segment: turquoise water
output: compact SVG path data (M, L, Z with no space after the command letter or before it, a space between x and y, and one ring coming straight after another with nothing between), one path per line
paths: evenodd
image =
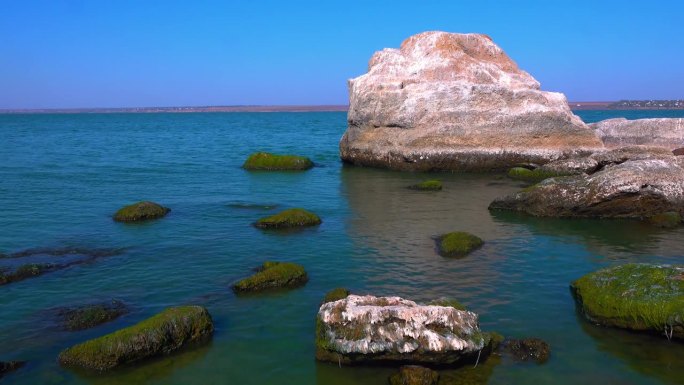
M0 252L11 253L33 248L121 249L120 253L35 278L0 287L0 360L28 359L28 366L2 380L9 384L135 384L384 384L391 368L345 368L315 362L313 342L314 317L324 292L341 285L355 292L402 296L421 301L443 296L456 297L481 316L481 327L514 337L537 336L549 341L553 355L546 365L518 364L504 360L492 372L490 384L641 384L684 383L684 345L653 337L596 327L577 317L568 288L569 281L597 268L632 261L680 263L684 254L684 229L663 230L628 221L536 219L518 215L489 213L487 206L494 197L519 190L521 185L500 175L439 173L445 191L429 194L404 188L429 175L345 167L338 160L337 143L346 126L345 113L213 113L189 114L0 115ZM60 349L132 324L172 305L196 304L207 306L214 319L217 331L209 345L111 374L96 376L60 369L55 360ZM236 298L229 286L267 259L302 263L311 275L308 285L297 290ZM50 308L100 301L116 298L129 304L132 312L114 322L81 332L65 332L56 327ZM248 173L239 167L249 153L258 150L301 154L311 157L318 166L304 173ZM322 226L285 234L258 230L249 225L258 218L288 207L304 207L322 216ZM465 259L445 259L435 254L432 236L452 230L466 230L484 237L487 245ZM136 225L114 223L110 216L122 205L144 199L154 200L174 210L162 220ZM684 117L684 111L587 111L578 113L589 122L616 116L642 117L657 116Z

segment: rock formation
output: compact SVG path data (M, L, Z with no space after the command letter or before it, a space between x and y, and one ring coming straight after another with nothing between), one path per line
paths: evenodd
M348 116L348 128L340 142L341 159L354 164L404 170L486 170L507 168L517 163L530 162L543 164L553 160L579 154L584 155L604 147L595 133L571 112L564 94L540 91L540 85L532 76L521 70L487 35L426 32L408 38L399 49L385 49L374 54L370 61L368 73L349 81L350 106Z
M358 296L352 294L341 300L324 303L320 308L317 317L316 356L318 360L347 364L391 362L442 365L466 362L477 358L481 352L482 359L486 358L490 347L491 336L480 331L477 314L447 306L420 305L414 302L397 297Z
M605 145L610 148L635 145L643 145L664 147L670 150L673 150L684 147L684 119L680 118L660 118L629 120L622 118L604 120L588 125L594 129Z

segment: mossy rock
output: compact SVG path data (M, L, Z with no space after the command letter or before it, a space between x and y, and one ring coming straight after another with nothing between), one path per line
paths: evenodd
M412 185L407 188L414 190L427 191L437 191L442 190L443 186L441 181L439 180L427 180L420 183L413 185Z
M426 304L428 305L437 306L450 307L454 308L458 310L466 310L466 307L458 301L452 298L444 297L437 299L431 301Z
M666 212L664 213L658 214L648 218L648 222L653 225L657 227L666 228L672 228L677 227L682 223L682 218L680 214L676 212Z
M64 366L99 371L111 370L119 366L136 362L157 356L169 354L189 345L207 340L213 332L213 323L210 315L204 307L198 306L182 306L169 308L158 314L135 325L71 347L61 352L58 358L59 363Z
M66 330L73 331L88 329L113 320L127 313L127 308L123 302L114 299L113 301L76 307L58 309L57 314L60 319L62 327Z
M663 334L670 338L684 339L684 266L655 265L651 264L628 264L600 270L586 275L571 283L571 290L576 300L579 311L592 321L601 325Z
M319 225L322 221L317 215L301 208L293 208L281 212L277 214L259 219L253 225L258 228L271 229L303 227Z
M263 152L258 152L250 155L244 163L242 167L247 170L251 170L290 171L308 170L314 166L313 162L307 157L292 155L280 155Z
M345 288L340 287L331 290L327 292L324 298L322 303L332 302L346 298L351 293L349 290Z
M555 172L539 169L530 170L530 169L522 167L513 167L508 172L508 176L513 179L526 181L529 182L539 182L545 179L553 177L567 176L567 174L562 174Z
M238 282L233 286L233 290L237 293L255 292L273 289L284 288L294 288L304 285L308 280L307 274L303 266L294 263L286 262L265 262L255 274Z
M439 254L445 257L462 257L481 247L484 243L484 241L475 235L465 232L452 232L439 236L437 239L437 243Z
M26 362L22 361L0 361L0 379L7 373L15 371L24 366Z
M415 365L401 366L398 372L389 377L389 381L390 385L436 385L439 379L439 373L431 369Z
M130 205L126 206L120 209L114 214L113 219L119 222L133 222L149 220L163 217L171 210L156 203L147 201L143 201Z
M503 341L502 347L513 356L516 360L523 361L534 361L539 364L545 363L548 359L550 354L550 347L548 343L538 338L525 338L523 339L510 339Z
M53 270L57 268L57 265L51 264L44 264L30 263L19 266L16 270L12 271L6 268L4 269L0 269L0 285L21 281L25 279L36 277Z

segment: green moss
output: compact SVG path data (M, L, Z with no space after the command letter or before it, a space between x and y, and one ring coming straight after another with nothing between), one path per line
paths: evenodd
M290 288L302 286L308 281L308 276L303 266L294 263L284 262L265 262L257 273L236 283L232 289L237 293L262 291L265 290L279 288Z
M113 219L120 222L132 222L148 220L164 217L171 209L162 206L153 202L143 201L130 205L126 206L120 209L114 214Z
M336 288L331 290L327 293L326 294L323 300L323 303L331 302L343 299L347 297L350 293L348 289L339 287L341 288Z
M451 232L438 237L437 241L439 253L445 257L462 257L479 248L484 244L483 240L476 236L466 232Z
M297 227L314 226L319 224L323 221L315 214L300 208L293 208L281 212L272 216L261 218L253 225L259 228L288 228Z
M21 281L25 279L36 277L56 268L56 265L52 264L41 264L32 263L19 266L14 272L6 268L0 270L0 285Z
M168 354L192 343L204 341L213 333L213 323L211 317L205 308L198 306L183 306L169 308L158 314L135 325L89 341L76 345L61 352L58 359L61 365L101 371L109 370L121 365L136 362L154 356Z
M435 191L442 190L442 182L439 180L427 180L422 182L408 187L409 189L427 191Z
M538 182L548 178L555 177L566 176L566 174L559 173L537 169L532 170L522 167L513 167L508 172L508 176L513 179L522 180L530 182Z
M428 368L414 365L401 366L399 371L389 377L389 381L390 385L435 385L439 379L439 373Z
M669 337L684 338L684 266L664 266L645 264L628 264L597 271L586 275L571 284L571 288L581 312L588 318L598 324L641 331L651 331L661 333L667 333Z
M258 152L250 155L248 159L244 163L242 167L248 170L270 170L274 171L283 170L307 170L313 167L313 163L309 158L300 156L290 155L279 155L262 152Z
M452 298L444 297L430 301L427 305L439 306L448 307L452 307L458 310L466 310L466 307L458 301Z
M116 300L107 303L93 304L80 307L59 309L58 315L61 319L64 329L72 331L87 329L108 322L117 318L127 312L126 306L121 302Z
M651 217L648 220L649 223L655 226L665 228L672 228L677 227L682 223L682 218L680 214L676 212L666 212L664 213L658 214Z

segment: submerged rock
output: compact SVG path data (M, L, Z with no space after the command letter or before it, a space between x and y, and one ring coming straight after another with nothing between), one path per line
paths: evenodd
M265 262L255 274L236 283L232 288L236 293L253 292L282 288L293 288L303 286L308 280L308 276L303 266L294 263L286 262Z
M678 266L643 264L627 264L600 270L586 275L571 283L571 289L580 312L591 321L601 325L663 334L668 338L684 339L684 266Z
M343 160L353 164L402 170L481 170L506 169L518 163L543 163L573 155L588 154L604 147L596 133L571 112L564 94L540 91L540 85L532 76L521 70L487 35L425 32L410 37L402 43L400 49L385 49L374 54L370 61L367 73L349 81L350 104L348 115L348 128L340 142L340 153Z
M657 214L648 218L648 223L658 227L665 228L671 228L678 227L682 222L682 217L679 213L675 212L664 212L666 213Z
M462 257L481 247L484 243L484 241L475 235L465 232L451 232L437 237L437 247L440 255L446 257Z
M70 331L76 331L91 328L113 320L127 313L128 309L123 302L114 299L113 301L76 307L62 308L57 310L57 315L63 328Z
M436 385L439 379L439 373L431 369L415 365L401 366L398 372L389 377L389 381L390 385Z
M486 359L491 343L491 337L486 333L480 332L477 314L449 307L422 305L397 297L358 296L353 294L341 300L325 303L319 308L316 324L316 356L318 360L342 364L403 363L438 365L462 364L466 362L474 362L481 353L481 360Z
M548 359L550 354L550 347L548 343L538 338L526 338L522 339L506 339L502 344L502 348L511 354L516 359L522 361L528 361L532 360L539 364L545 363Z
M331 290L327 293L326 294L323 300L323 303L332 302L342 299L346 298L350 293L348 289L339 287L341 288L336 288Z
M681 212L684 208L684 170L675 157L671 155L669 159L652 159L627 161L604 169L591 175L581 175L547 179L538 184L511 195L494 200L490 205L490 209L510 210L524 212L535 216L558 217L640 218L647 218L665 212Z
M281 171L291 170L295 171L302 170L308 170L314 166L313 162L307 157L291 155L280 155L263 152L258 152L250 155L248 159L244 163L242 167L247 170L258 170Z
M303 227L319 225L322 221L317 215L313 213L300 208L295 208L286 210L274 215L257 220L254 224L255 227L267 229Z
M408 188L413 190L430 191L435 191L442 190L443 186L441 181L439 180L427 180L420 183L413 185L409 186Z
M69 348L60 353L58 360L61 365L99 371L111 370L119 366L136 362L153 357L171 353L191 344L206 341L212 334L214 329L211 317L207 310L200 306L183 306L169 308L158 314L135 325L98 338L87 341Z
M0 269L0 285L4 285L10 283L22 281L22 280L39 276L47 272L57 269L58 265L46 263L28 263L20 266L14 270L4 267Z
M16 371L18 369L22 367L27 363L23 361L0 361L0 379L6 374L10 372Z
M684 146L684 119L680 118L659 118L628 120L624 118L617 118L605 120L588 125L594 129L605 145L610 148L634 145L645 145L663 147L671 151Z
M147 201L142 201L122 208L115 213L113 219L119 222L133 222L149 220L163 217L171 210L156 203Z

